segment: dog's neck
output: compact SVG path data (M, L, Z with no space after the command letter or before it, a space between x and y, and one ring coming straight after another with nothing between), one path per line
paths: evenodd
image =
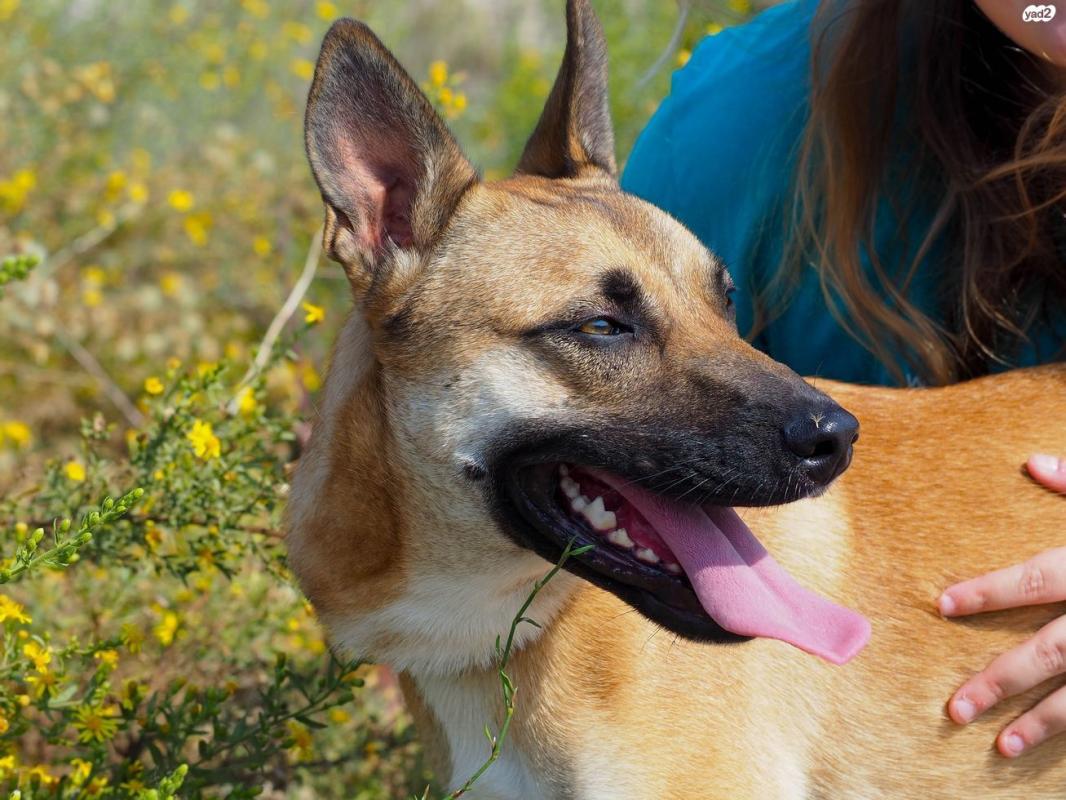
M500 536L490 552L465 543L486 540L474 534L495 523L477 494L481 488L463 482L446 458L436 463L415 453L386 393L387 380L373 354L371 331L358 311L351 316L339 338L309 447L295 479L289 510L291 560L300 561L305 587L333 638L333 644L351 656L369 658L412 673L437 676L494 664L496 638L505 639L516 612L551 565ZM563 572L540 592L526 615L545 625L567 600L577 580ZM521 648L540 634L537 627L523 623L517 630L514 647ZM329 547L309 545L318 536L332 541Z

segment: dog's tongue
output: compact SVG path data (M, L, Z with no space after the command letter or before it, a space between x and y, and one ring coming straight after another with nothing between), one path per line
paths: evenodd
M642 514L676 556L707 613L723 628L738 635L776 638L838 665L846 663L867 644L871 624L860 614L837 605L799 585L768 553L732 508L691 506L673 502L609 475L600 475Z

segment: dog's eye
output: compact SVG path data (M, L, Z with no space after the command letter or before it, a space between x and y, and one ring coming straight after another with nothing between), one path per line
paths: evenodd
M631 329L609 318L604 317L600 317L583 322L575 331L583 334L597 336L615 336L630 332Z
M731 285L726 288L726 307L731 309L734 305L734 295L736 291L736 287Z

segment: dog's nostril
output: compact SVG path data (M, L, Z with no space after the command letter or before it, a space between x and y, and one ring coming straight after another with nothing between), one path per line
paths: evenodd
M788 449L802 460L809 476L818 482L828 482L842 472L850 461L851 447L858 437L858 421L850 414L837 406L827 411L813 412L805 411L785 425L782 432Z
M836 446L832 440L827 439L818 442L814 447L810 457L818 457L832 455L836 448Z

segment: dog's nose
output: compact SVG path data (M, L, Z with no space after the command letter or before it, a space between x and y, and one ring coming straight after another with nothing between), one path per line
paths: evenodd
M785 442L789 450L801 459L809 478L818 483L827 484L843 472L851 462L852 446L858 438L859 424L854 416L837 406L817 411L807 410L785 425L783 431Z

